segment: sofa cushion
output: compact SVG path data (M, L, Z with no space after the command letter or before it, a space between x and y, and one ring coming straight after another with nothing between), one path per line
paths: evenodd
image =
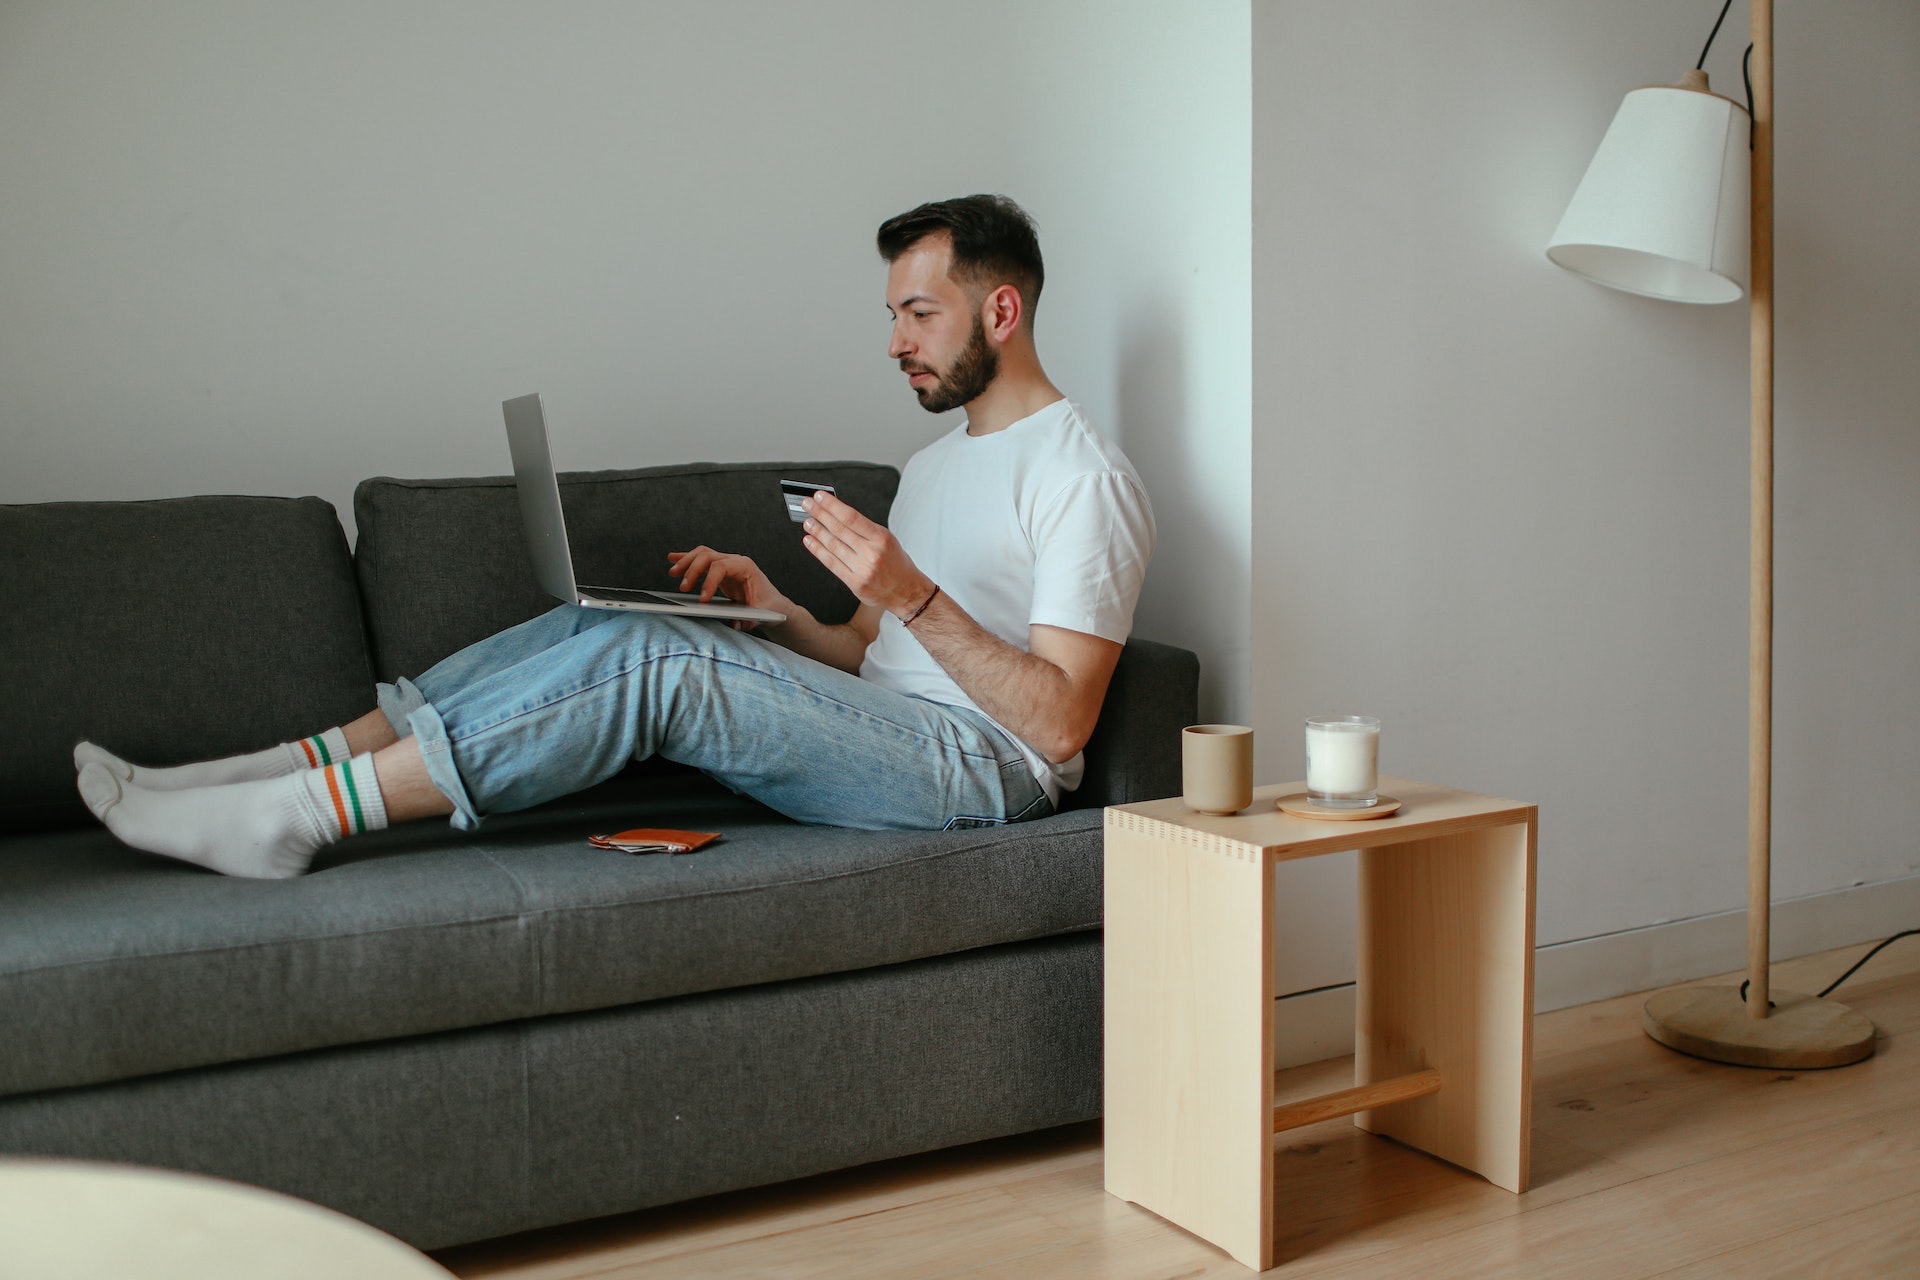
M0 831L94 824L74 792L71 752L76 740L90 738L138 763L165 764L253 750L352 719L373 707L372 675L348 548L333 507L318 498L213 496L134 502L69 502L0 506L0 615L6 618L5 655L0 664L0 706L6 707L6 732L0 735Z
M468 837L426 822L359 837L324 851L308 875L289 881L234 880L123 847L99 829L0 840L0 1021L10 1045L0 1057L0 1094L29 1091L856 969L1100 926L1100 813L1067 813L1029 824L955 832L869 832L797 825L696 775L627 780L523 813L497 816ZM585 836L644 824L725 832L725 840L687 857L625 855L588 847Z
M561 474L559 478L577 579L582 584L667 590L677 585L667 574L667 552L703 544L751 556L785 593L827 623L844 622L857 606L853 596L801 545L801 532L788 517L777 481L785 477L833 484L841 498L884 524L900 477L894 468L859 461L688 465ZM382 680L416 676L448 654L552 608L554 603L534 582L512 477L412 481L380 477L362 481L355 493L356 561L377 673Z

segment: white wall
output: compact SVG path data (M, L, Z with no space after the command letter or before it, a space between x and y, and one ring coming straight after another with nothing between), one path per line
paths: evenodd
M551 398L563 466L843 455L898 462L945 425L919 413L888 361L874 225L924 197L1003 189L1039 218L1050 271L1038 332L1051 372L1122 442L1150 484L1163 536L1137 630L1201 651L1205 716L1254 722L1265 780L1299 776L1298 719L1316 709L1367 708L1388 720L1387 768L1542 803L1540 939L1551 943L1738 909L1744 889L1746 311L1666 306L1599 289L1552 268L1539 251L1624 91L1691 66L1713 5L1327 0L917 3L493 4L15 3L0 19L0 502L218 492L319 493L343 509L358 477L500 472L499 398L538 388ZM1913 360L1920 226L1920 10L1862 0L1779 6L1779 478L1775 891L1785 898L1915 875L1920 859L1898 804L1920 764L1920 691L1910 677L1920 620L1920 366ZM1347 867L1288 867L1287 988L1345 981ZM1739 5L1708 64L1718 89L1738 92Z
M1014 195L1039 221L1050 273L1037 330L1050 373L1121 441L1148 483L1163 533L1136 630L1201 652L1209 716L1247 714L1250 85L1247 0L1171 9L1147 0L885 4L870 0L526 4L416 1L277 6L218 0L75 5L15 0L0 18L0 502L151 497L207 492L319 493L351 520L351 486L364 475L499 474L506 464L497 402L535 388L547 394L563 468L713 460L860 457L899 463L949 423L925 417L884 355L883 269L871 245L879 221L924 199L989 189Z
M1299 720L1320 710L1369 711L1385 719L1383 769L1540 803L1539 940L1548 944L1739 908L1745 900L1748 309L1679 307L1602 289L1552 267L1540 251L1624 93L1691 68L1718 6L1645 0L1616 3L1257 0L1254 11L1254 713L1264 778L1300 777ZM1774 892L1788 898L1920 873L1904 802L1920 768L1920 500L1920 363L1914 359L1920 277L1920 8L1859 0L1777 6L1778 460ZM1282 991L1351 978L1350 869L1326 866L1290 878ZM1746 15L1736 4L1707 65L1718 91L1738 96Z

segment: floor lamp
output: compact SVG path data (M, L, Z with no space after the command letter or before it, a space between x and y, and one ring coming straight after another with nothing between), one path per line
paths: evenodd
M1695 68L1677 85L1646 87L1629 92L1546 250L1554 263L1600 283L1649 297L1696 303L1736 302L1751 287L1751 566L1750 593L1748 982L1742 987L1691 987L1662 992L1646 1003L1642 1026L1652 1038L1676 1050L1716 1061L1779 1069L1830 1067L1863 1060L1874 1050L1875 1028L1862 1014L1818 997L1770 989L1770 895L1773 485L1772 0L1751 0L1751 110L1709 91L1705 72Z

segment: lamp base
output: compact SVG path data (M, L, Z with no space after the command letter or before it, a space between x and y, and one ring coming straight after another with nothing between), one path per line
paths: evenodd
M1870 1020L1843 1005L1814 996L1778 990L1772 992L1774 1008L1765 1020L1751 1017L1737 987L1686 987L1655 994L1643 1008L1643 1029L1651 1038L1677 1051L1712 1061L1752 1067L1794 1070L1837 1067L1863 1060L1874 1053L1876 1029Z

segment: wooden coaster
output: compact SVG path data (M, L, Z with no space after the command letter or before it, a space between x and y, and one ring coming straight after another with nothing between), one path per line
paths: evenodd
M1343 809L1323 807L1311 801L1305 792L1281 796L1275 803L1278 809L1294 816L1317 820L1336 821L1352 821L1376 819L1390 815L1401 808L1401 801L1385 795L1379 796L1376 805L1365 808Z

